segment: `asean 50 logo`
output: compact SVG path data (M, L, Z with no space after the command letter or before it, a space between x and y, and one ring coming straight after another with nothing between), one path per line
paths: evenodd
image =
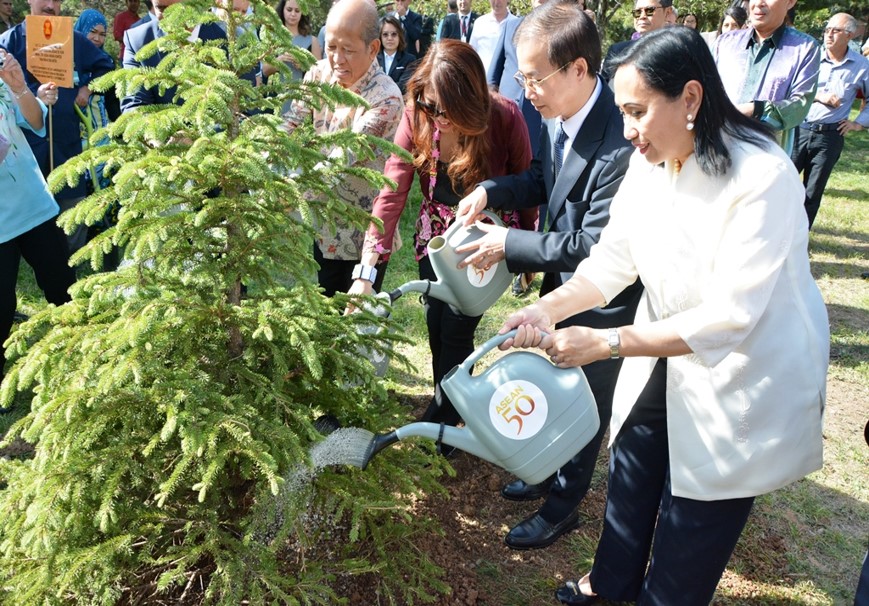
M531 438L538 433L545 423L548 413L548 403L542 391L537 386L530 382L522 380L508 381L499 387L491 397L489 405L489 411L490 421L500 434L511 439L523 440Z

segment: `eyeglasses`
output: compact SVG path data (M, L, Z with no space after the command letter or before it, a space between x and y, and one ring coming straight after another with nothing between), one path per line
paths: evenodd
M385 32L381 34L381 37L388 38L398 37L398 33L396 32Z
M446 111L439 108L434 105L427 102L423 101L421 97L417 97L416 101L416 105L429 117L434 119L446 116Z
M529 86L536 90L540 90L542 84L547 80L573 63L573 61L570 61L543 78L539 79L532 78L528 78L519 71L514 75L515 81L524 89Z
M847 30L840 28L827 27L823 30L825 34L840 35L847 32Z
M664 8L664 7L659 5L654 7L650 6L641 8L634 9L631 13L634 19L637 19L644 15L647 17L653 16L656 10Z

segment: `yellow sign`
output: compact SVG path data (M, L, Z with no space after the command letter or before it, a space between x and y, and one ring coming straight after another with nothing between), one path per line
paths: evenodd
M73 88L73 52L74 46L73 19L69 17L47 16L35 16L31 15L26 17L26 44L27 70L42 83L53 82L61 87Z

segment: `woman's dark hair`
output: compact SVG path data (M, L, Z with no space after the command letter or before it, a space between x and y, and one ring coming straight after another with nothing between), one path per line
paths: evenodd
M298 25L299 35L306 36L311 34L310 18L302 12ZM286 23L284 19L284 9L288 0L280 0L276 8L276 12L286 28Z
M688 82L697 81L702 87L702 100L694 121L694 153L699 166L704 173L711 176L723 176L731 167L731 157L721 133L726 133L734 138L764 146L773 140L770 131L758 121L745 116L737 110L725 92L717 68L707 44L696 30L683 27L671 27L658 30L645 34L613 61L617 72L621 66L634 66L649 87L670 99L679 98Z
M740 6L735 5L727 8L724 12L720 21L718 29L718 34L722 34L722 29L725 18L729 16L738 23L739 27L742 28L748 20L747 12Z
M382 35L383 27L388 24L393 26L398 33L398 39L399 41L397 49L398 52L403 52L406 48L406 41L403 27L400 20L393 15L387 15L380 19L381 50L383 52Z
M448 174L453 184L461 184L466 191L456 191L465 196L480 182L489 176L489 138L487 134L493 109L491 93L488 87L485 70L477 52L469 44L453 39L444 39L432 45L414 72L407 85L406 103L415 105L413 115L414 165L419 169L428 169L437 161L432 151L432 139L435 126L432 118L420 110L416 99L430 98L437 97L441 110L458 131L458 147L448 167Z

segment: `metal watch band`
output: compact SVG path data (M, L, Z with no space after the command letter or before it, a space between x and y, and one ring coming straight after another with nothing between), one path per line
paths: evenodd
M376 281L377 271L375 267L361 264L356 264L353 269L351 276L352 280L362 279L371 282L372 284Z
M608 343L610 350L610 359L618 359L620 356L620 335L617 328L610 328L608 335Z

